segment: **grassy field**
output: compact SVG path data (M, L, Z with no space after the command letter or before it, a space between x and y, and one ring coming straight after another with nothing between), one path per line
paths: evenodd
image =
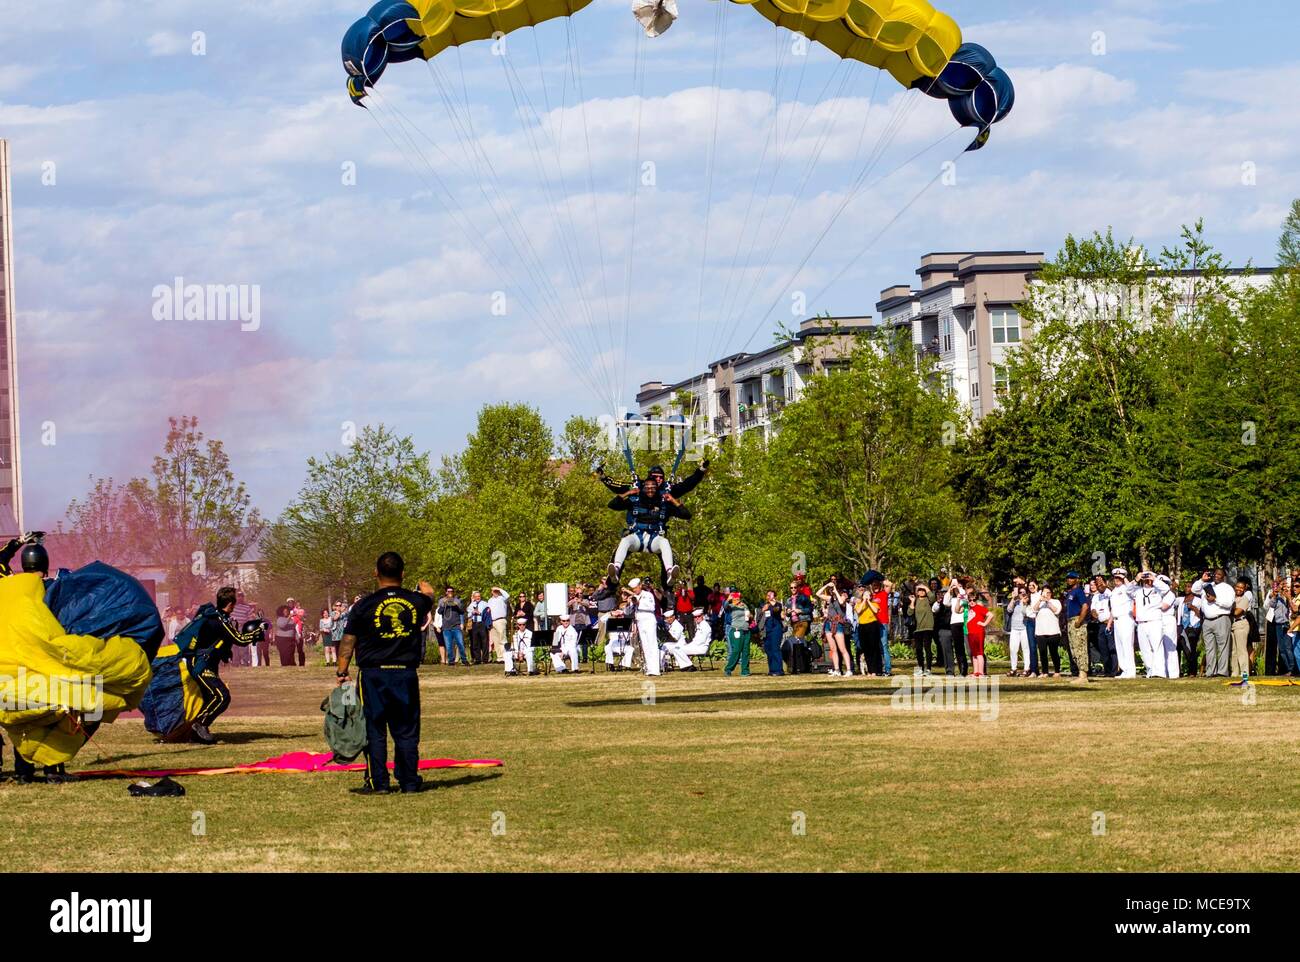
M626 674L504 679L496 669L422 668L423 757L500 757L504 768L431 772L428 790L411 796L366 797L353 794L359 774L237 775L186 778L184 799L131 799L123 779L54 786L0 784L0 838L6 870L262 870L1083 870L1293 870L1300 866L1293 843L1298 814L1296 759L1300 753L1300 688L1256 688L1256 704L1245 704L1240 690L1202 680L1093 683L1010 680L1000 686L996 720L974 712L907 711L893 707L887 682L817 676L725 678L719 670L661 678L652 704L643 703L644 677ZM319 703L332 681L332 668L226 670L235 705L213 730L223 739L217 746L156 746L135 717L106 726L74 767L189 767L253 761L292 750L323 750ZM196 812L203 813L206 835L192 833Z

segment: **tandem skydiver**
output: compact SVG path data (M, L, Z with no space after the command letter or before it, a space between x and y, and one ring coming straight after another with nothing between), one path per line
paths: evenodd
M644 481L633 480L630 484L624 484L608 477L601 466L597 470L597 477L615 496L608 506L612 510L626 511L627 526L608 568L608 577L617 586L628 553L634 551L658 554L663 568L665 586L670 588L675 581L677 572L671 547L666 534L668 522L673 518L689 519L692 513L680 503L680 498L694 489L707 474L709 464L706 460L691 476L679 482L668 483L662 466L653 466Z
M210 733L209 727L229 707L231 696L219 673L221 663L230 660L235 645L247 646L262 639L266 626L264 621L256 618L239 627L231 617L237 600L237 590L229 585L218 589L215 605L204 604L194 618L199 626L181 652L192 677L203 693L203 706L195 718L191 731L196 741L206 744L214 744L216 740Z

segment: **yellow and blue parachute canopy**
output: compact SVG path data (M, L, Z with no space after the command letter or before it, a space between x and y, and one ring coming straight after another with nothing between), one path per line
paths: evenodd
M989 51L976 44L964 43L961 29L954 19L925 0L727 0L752 7L772 23L802 34L839 56L887 71L901 84L946 101L960 125L980 128L983 134L972 149L982 146L990 126L1006 117L1014 103L1014 85ZM348 30L341 45L349 95L359 105L390 64L435 57L445 49L576 14L591 0L381 0ZM661 34L677 18L675 0L633 0L634 14L652 37Z

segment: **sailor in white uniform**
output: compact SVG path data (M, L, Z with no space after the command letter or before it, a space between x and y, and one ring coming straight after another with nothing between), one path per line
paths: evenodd
M703 610L698 608L693 611L695 626L694 633L689 641L670 643L666 648L667 653L674 657L677 669L685 671L697 671L692 662L692 656L702 655L708 652L712 642L712 630Z
M567 613L560 615L560 624L555 632L551 654L553 665L557 673L576 673L580 671L579 635L576 629L571 625L571 616ZM569 658L570 667L566 669L564 658Z
M657 599L649 583L640 579L634 579L628 584L633 593L636 629L640 642L643 656L645 674L652 676L661 675L660 651L658 637L658 626Z
M1111 616L1116 648L1116 660L1120 678L1129 679L1137 678L1134 644L1136 632L1133 596L1136 586L1129 582L1127 570L1123 568L1114 568L1112 574L1113 583L1111 590Z
M536 674L534 664L533 633L528 627L528 618L522 614L516 619L517 629L509 643L503 660L504 664L505 674L512 676L516 674L516 663L518 658L523 657L526 661L527 673L531 675Z
M1138 588L1133 594L1138 645L1142 656L1146 678L1165 677L1165 661L1162 642L1164 611L1164 594L1155 584L1153 571L1144 571L1138 577Z
M1162 623L1161 646L1164 657L1164 677L1173 679L1180 678L1180 665L1177 635L1178 635L1179 599L1173 590L1171 578L1162 574L1155 577L1155 585L1162 593Z
M661 666L664 659L670 655L670 648L677 645L685 645L687 640L685 628L677 617L675 610L669 609L664 612L664 624L669 637L668 641L661 645Z
M614 670L616 661L621 659L621 670L629 670L633 667L635 648L631 642L632 634L631 629L612 629L606 628L606 634L605 661L608 668ZM633 610L629 606L623 610L612 612L609 618L630 618L634 616Z

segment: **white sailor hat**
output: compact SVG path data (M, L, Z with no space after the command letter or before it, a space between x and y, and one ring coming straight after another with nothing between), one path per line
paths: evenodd
M628 588L634 589L639 588L641 584L641 578L633 578L628 584Z
M1155 581L1167 588L1171 586L1172 583L1170 578L1164 574L1157 574L1155 577Z
M703 617L705 613L703 609L699 608L695 608L692 614L696 617Z
M1112 576L1128 578L1128 573L1127 569L1121 567L1117 567L1112 570Z
M571 619L569 613L564 613L559 616L560 621L570 621Z

